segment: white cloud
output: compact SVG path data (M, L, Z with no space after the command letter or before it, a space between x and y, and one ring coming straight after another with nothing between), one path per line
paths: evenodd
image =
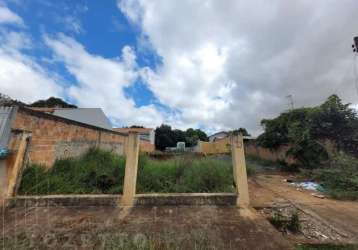
M26 33L20 32L10 31L6 29L0 29L0 40L1 48L9 52L15 52L19 50L28 49L32 48L32 43L31 39Z
M354 90L352 73L344 76L346 69L352 66L351 40L357 34L355 28L358 24L356 13L358 2L354 0L336 1L293 1L277 0L268 2L263 0L249 1L218 1L214 0L198 1L167 1L123 0L118 2L118 6L131 22L140 27L144 37L148 37L148 42L162 59L162 63L155 72L149 69L142 70L143 78L147 80L149 87L162 103L178 111L177 124L202 125L211 130L215 130L245 126L253 133L260 131L259 123L261 119L274 116L288 107L285 96L289 94L293 95L296 106L319 104L332 93L338 93L345 101L357 103L357 96Z
M59 96L63 93L61 87L48 75L31 62L21 55L15 55L8 54L0 49L0 92L25 102L32 102L39 99L47 98L51 96Z
M135 59L135 52L129 47L124 47L122 51L122 58L110 59L88 53L83 46L73 39L64 35L60 35L55 37L45 37L45 42L54 52L58 61L63 62L68 72L74 76L78 83L70 87L68 91L68 95L77 101L81 107L101 107L110 118L118 125L129 125L136 124L150 126L154 124L158 124L163 121L162 114L152 105L137 107L132 99L127 98L124 93L124 88L130 86L138 77Z
M20 17L16 14L6 7L1 5L1 2L0 5L0 24L13 24L21 26L24 24L22 18Z
M59 22L63 24L65 29L68 31L73 32L77 34L82 33L84 32L81 22L78 17L70 16L67 16L58 18L60 20Z
M22 53L22 50L32 48L32 43L31 38L24 32L11 31L6 27L1 27L1 23L11 23L22 26L24 25L22 19L16 14L12 12L4 6L0 6L0 92L16 99L26 102L32 102L39 99L47 98L51 96L59 96L63 95L63 89L57 80L55 76L51 75L39 65L31 58Z

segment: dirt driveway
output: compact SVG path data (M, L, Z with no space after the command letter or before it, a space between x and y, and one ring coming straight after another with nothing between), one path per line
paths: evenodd
M249 187L251 196L252 206L260 210L264 208L278 206L289 203L293 205L312 219L317 221L328 228L332 232L336 232L338 236L334 239L342 242L357 243L358 241L358 202L340 201L326 198L322 199L312 196L313 191L305 190L297 190L296 188L285 181L286 178L290 178L290 176L281 174L274 174L260 173L249 180Z

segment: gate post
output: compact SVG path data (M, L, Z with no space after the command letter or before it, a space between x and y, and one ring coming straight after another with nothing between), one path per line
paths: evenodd
M240 208L247 208L249 205L249 198L248 187L246 167L244 148L243 136L241 135L232 135L230 139L231 143L232 160L234 180L236 185L236 192L238 196L236 203Z
M126 146L126 159L125 172L123 188L123 193L121 201L121 205L126 206L132 206L134 203L134 199L136 191L137 171L138 166L139 148L139 136L137 132L132 132L130 131L128 135Z
M24 168L24 163L27 149L28 145L29 139L32 135L26 132L23 132L21 136L20 144L19 145L16 156L15 161L11 169L11 171L7 177L8 177L7 197L12 197L17 194L16 193L21 181L22 175Z

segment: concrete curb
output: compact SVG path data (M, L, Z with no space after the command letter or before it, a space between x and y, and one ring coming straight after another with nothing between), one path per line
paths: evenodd
M104 194L100 195L57 195L35 196L15 196L17 197L7 199L8 207L41 207L76 206L80 207L93 206L109 206L113 207L120 206L119 203L121 199L122 195L109 195ZM136 206L154 206L177 205L193 205L197 206L206 205L212 205L227 206L236 205L237 195L233 193L184 193L162 194L154 193L152 194L139 194L135 195L134 204Z

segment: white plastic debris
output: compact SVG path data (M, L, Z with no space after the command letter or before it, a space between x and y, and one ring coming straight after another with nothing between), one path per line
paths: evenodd
M310 182L293 183L289 183L292 185L296 187L305 189L310 190L317 191L317 189L320 189L320 185L318 183L312 182L308 181Z

